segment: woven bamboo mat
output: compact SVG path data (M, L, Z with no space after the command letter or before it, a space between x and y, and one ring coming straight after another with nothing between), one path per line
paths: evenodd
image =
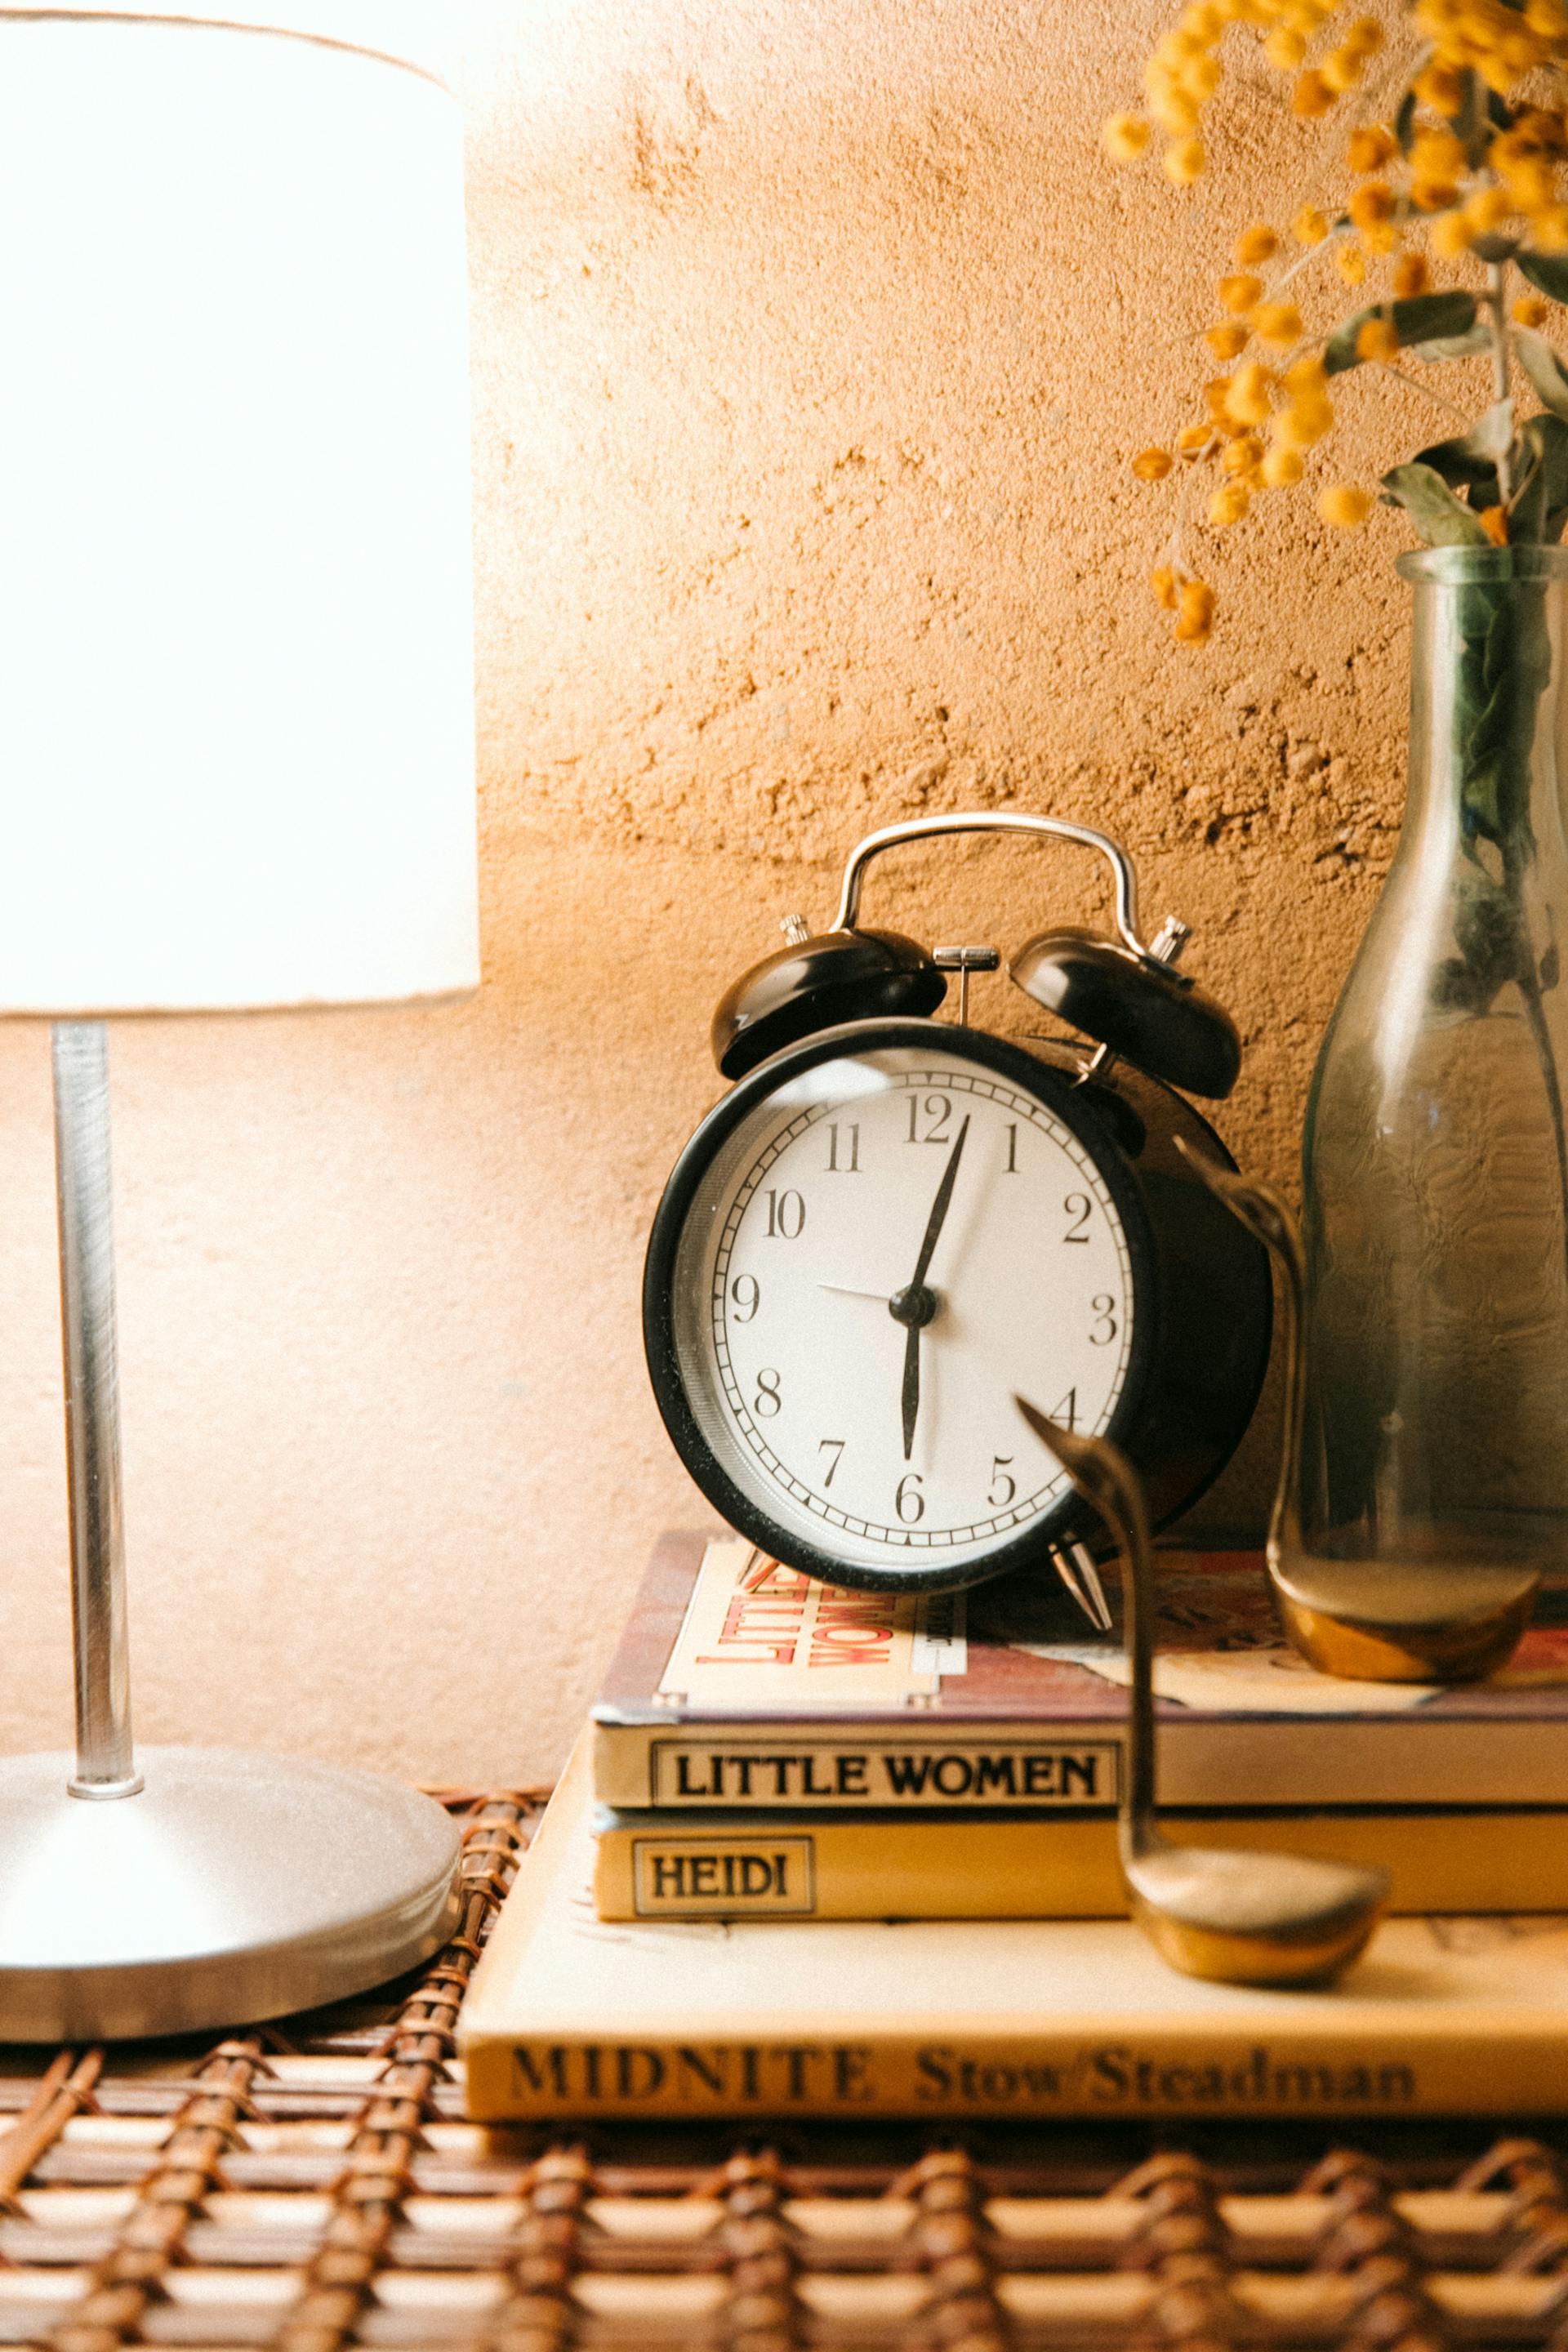
M459 1937L425 1974L378 1999L202 2043L62 2053L0 2052L0 2342L95 2352L132 2344L333 2352L347 2345L534 2352L588 2347L773 2352L822 2345L870 2352L1096 2352L1142 2344L1191 2352L1256 2347L1420 2352L1469 2347L1568 2347L1568 2128L1526 2137L1461 2126L1389 2126L1341 2141L1285 2126L1152 2133L1015 2127L934 2145L913 2126L845 2131L795 2125L745 2142L710 2129L596 2127L586 2140L469 2126L450 2056L462 1990L537 1812L530 1798L453 1794L465 1821L467 1900Z

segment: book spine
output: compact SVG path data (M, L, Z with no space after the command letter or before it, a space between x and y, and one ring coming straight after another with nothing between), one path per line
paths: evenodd
M719 1807L742 1813L785 1807L839 1811L1008 1809L1091 1811L1117 1801L1121 1748L1116 1733L1005 1729L993 1734L871 1736L859 1727L758 1726L741 1734L666 1730L657 1726L596 1721L593 1736L594 1785L599 1802L623 1810L699 1811Z
M972 2037L934 2028L928 2038L763 2040L476 2039L468 2045L468 2113L479 2121L658 2116L735 2119L762 2116L1096 2119L1289 2116L1318 2119L1435 2114L1474 2116L1559 2114L1568 2103L1568 2043L1558 2014L1489 2020L1484 2036L1358 2029L1327 2004L1321 2022L1272 2035L1220 2028L1105 2030L1088 2037L1034 2030Z
M1125 1915L1114 1815L1040 1820L790 1817L741 1826L731 1819L601 1818L595 1842L594 1898L598 1916L606 1921L722 1918L1087 1918ZM1161 1826L1177 1842L1276 1850L1391 1869L1395 1912L1568 1911L1568 1824L1560 1811L1443 1811L1293 1814L1163 1814Z

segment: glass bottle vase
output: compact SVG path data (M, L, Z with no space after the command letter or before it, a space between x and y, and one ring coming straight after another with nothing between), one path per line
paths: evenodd
M1568 1568L1568 1156L1563 1131L1568 1010L1560 951L1568 915L1568 847L1564 836L1568 552L1552 547L1464 547L1406 555L1398 569L1415 590L1409 794L1398 851L1321 1046L1308 1108L1304 1146L1308 1406L1302 1497L1312 1550L1345 1561L1406 1561L1457 1585L1487 1562L1515 1560L1536 1570Z

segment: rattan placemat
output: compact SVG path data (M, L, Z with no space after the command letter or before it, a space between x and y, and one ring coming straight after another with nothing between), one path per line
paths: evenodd
M0 2053L0 2341L99 2352L129 2344L335 2352L345 2344L527 2352L598 2346L771 2352L814 2346L937 2352L1071 2352L1147 2344L1195 2352L1227 2347L1568 2347L1568 2131L1513 2136L1467 2125L1383 2127L1345 2139L1280 2126L1164 2131L1013 2128L933 2141L914 2128L788 2127L744 2140L709 2129L595 2127L585 2137L486 2130L466 2124L450 2053L462 1990L538 1810L531 1797L448 1794L466 1819L467 1902L459 1937L424 1975L375 2000L211 2042L97 2052Z

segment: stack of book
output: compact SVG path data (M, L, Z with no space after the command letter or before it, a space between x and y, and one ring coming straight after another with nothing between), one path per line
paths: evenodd
M1546 1618L1492 1684L1438 1692L1324 1682L1279 1645L1256 1555L1163 1555L1160 1639L1162 1825L1172 1833L1388 1864L1396 1916L1332 1990L1261 1992L1175 1977L1123 1916L1114 1817L1125 1703L1115 1642L1083 1642L1044 1580L987 1586L955 1599L857 1595L816 1586L730 1540L669 1538L660 1545L603 1694L482 1958L460 2020L471 2114L479 2119L662 2116L1092 2116L1553 2113L1568 2105L1568 1637Z
M868 1595L823 1587L733 1541L670 1536L659 1545L591 1721L595 1907L603 1919L1108 1917L1124 1910L1115 1843L1126 1672L1118 1643L1079 1641L1051 1580L1008 1579L955 1596ZM1499 1681L1438 1692L1318 1676L1279 1641L1258 1554L1161 1554L1158 1661L1162 1826L1177 1841L1261 1845L1391 1869L1395 1911L1568 1911L1568 1631L1538 1626Z

